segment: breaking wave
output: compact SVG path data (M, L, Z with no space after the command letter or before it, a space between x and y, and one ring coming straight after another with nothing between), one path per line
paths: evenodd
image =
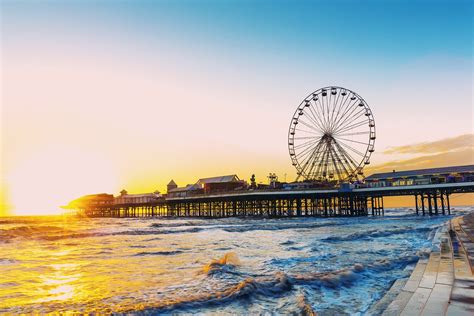
M298 309L299 309L299 314L303 316L315 316L317 315L315 311L313 309L311 305L307 300L304 294L300 293L297 297L296 301Z
M388 229L385 230L373 229L365 231L352 233L350 234L337 236L330 236L320 240L328 242L351 241L357 241L363 239L367 239L374 238L383 237L400 234L404 234L410 232L416 231L417 232L428 232L432 231L435 227L404 227L400 228Z
M208 264L203 267L203 272L207 274L211 274L229 267L232 268L236 266L239 266L241 263L236 253L232 252L230 252L225 254L222 258L213 260Z
M291 290L292 286L287 275L282 272L278 272L272 276L256 278L248 278L238 283L228 287L222 290L206 293L182 296L178 295L163 301L147 309L146 311L154 312L195 307L200 308L215 304L222 304L234 301L235 300L258 295L270 296L282 293Z
M249 277L239 282L221 290L211 292L192 295L172 295L170 299L165 300L154 306L147 308L148 311L158 311L173 310L187 308L200 308L214 304L224 304L239 299L260 295L267 297L278 296L293 289L295 285L306 284L310 283L312 285L318 284L322 286L333 288L344 286L349 286L358 278L357 274L365 269L363 266L357 264L350 268L327 272L300 274L290 275L283 272L277 272L272 275L265 276ZM219 260L214 260L203 268L205 273L230 265L235 266L235 260L240 263L236 254L229 253ZM297 306L303 315L316 315L311 306L306 300L304 296L297 299Z

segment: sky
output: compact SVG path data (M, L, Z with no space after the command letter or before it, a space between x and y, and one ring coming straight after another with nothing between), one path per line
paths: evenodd
M181 186L203 177L234 173L247 180L255 173L258 182L266 182L268 173L274 172L283 180L292 181L297 176L288 154L287 135L291 117L302 99L318 88L334 85L345 87L359 93L370 106L375 117L377 137L370 167L366 172L474 163L473 136L473 10L471 1L195 1L0 1L1 5L1 203L0 214L25 214L29 212L56 211L70 200L85 194L104 192L116 194L125 187L130 193L164 191L171 178Z

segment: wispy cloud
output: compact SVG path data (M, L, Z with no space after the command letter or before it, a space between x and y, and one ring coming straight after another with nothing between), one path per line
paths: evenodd
M392 147L388 149L383 152L385 154L425 154L442 153L452 151L465 149L474 147L474 134L467 134L431 142L426 142L402 146Z
M370 167L364 172L368 175L381 172L388 172L394 170L400 171L403 170L408 170L429 168L436 167L445 167L450 166L474 164L474 147L467 148L429 155L425 155L408 159L391 161L383 164Z

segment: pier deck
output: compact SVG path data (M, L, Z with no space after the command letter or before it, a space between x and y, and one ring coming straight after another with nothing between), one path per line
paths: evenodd
M347 190L341 189L274 190L236 191L217 194L204 194L181 197L166 197L148 203L105 204L95 205L88 207L74 209L80 214L92 217L142 217L161 216L184 217L245 217L250 216L265 217L321 216L325 217L340 216L351 216L384 215L383 197L388 196L414 196L416 213L426 215L450 214L450 204L449 195L456 193L467 193L474 192L474 182L455 183L369 188L360 188Z

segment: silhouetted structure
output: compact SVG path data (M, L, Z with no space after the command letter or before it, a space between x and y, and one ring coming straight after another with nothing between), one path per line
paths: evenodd
M289 183L281 189L269 188L265 190L254 189L248 190L236 190L238 184L245 183L234 176L226 176L200 179L196 184L171 189L166 196L146 194L147 200L139 203L115 203L112 195L105 194L89 195L71 202L63 208L76 210L78 214L89 216L137 217L142 216L213 217L246 216L272 217L311 216L348 216L383 215L384 211L383 196L415 196L416 213L429 214L429 215L450 214L450 195L454 193L474 193L474 182L470 175L469 166L450 168L464 173L463 177L454 177L455 181L439 183L420 184L387 186L372 187L347 183L339 187L315 188L304 186L293 186ZM419 171L410 171L402 175L420 175ZM126 191L122 191L117 201L129 195ZM440 173L445 175L445 179L452 179L452 173ZM374 179L381 176L374 176L369 179ZM136 198L144 198L140 194ZM426 175L426 170L420 173ZM303 181L301 184L310 185Z

